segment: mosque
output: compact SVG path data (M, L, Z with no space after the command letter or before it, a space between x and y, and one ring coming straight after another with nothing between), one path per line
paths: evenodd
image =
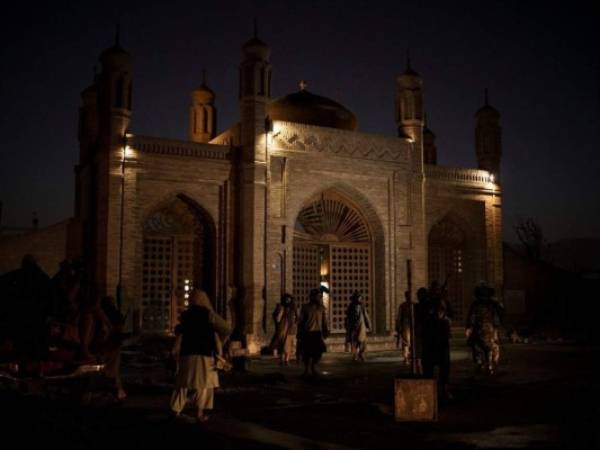
M83 90L79 118L80 159L75 169L76 201L74 217L65 222L66 244L57 258L80 256L86 261L100 295L117 295L135 330L144 333L170 333L193 285L206 289L217 311L229 320L251 353L259 350L272 333L271 314L282 293L291 292L299 303L306 302L310 290L321 285L329 288L326 298L332 350L340 347L344 330L344 314L353 290L363 293L374 324L370 340L376 348L392 347L396 311L409 288L413 291L436 280L446 284L457 324L464 320L474 284L485 279L501 293L503 285L501 188L500 183L501 135L498 112L486 102L475 114L475 146L478 168L438 166L434 133L426 127L423 105L423 78L408 65L389 92L395 96L396 137L360 132L357 117L347 108L331 99L309 91L302 81L297 92L278 97L271 93L271 50L256 34L242 46L239 76L239 104L239 120L218 133L215 94L204 81L191 93L188 141L136 134L132 98L134 78L131 55L117 42L100 55L101 68L92 85Z

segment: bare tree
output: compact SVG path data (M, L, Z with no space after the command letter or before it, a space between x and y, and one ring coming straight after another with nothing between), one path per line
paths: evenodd
M534 261L538 261L541 259L544 242L543 232L539 224L537 224L531 217L526 219L520 219L513 227L516 234L520 242L521 243L530 259Z

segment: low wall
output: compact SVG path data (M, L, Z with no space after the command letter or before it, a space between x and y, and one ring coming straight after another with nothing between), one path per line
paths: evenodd
M19 268L24 255L29 254L33 255L37 261L39 265L48 275L53 276L58 270L60 262L65 259L67 252L68 233L70 220L65 221L43 228L32 230L23 234L15 235L0 236L0 275Z

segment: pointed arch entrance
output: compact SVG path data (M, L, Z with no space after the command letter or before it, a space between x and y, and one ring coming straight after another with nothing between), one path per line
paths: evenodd
M306 202L298 214L294 230L293 269L294 295L298 302L307 302L310 290L322 285L329 288L330 294L324 296L324 302L327 309L330 328L333 332L344 332L345 315L352 293L356 290L362 294L370 314L374 321L373 296L373 281L372 266L373 254L372 235L367 222L357 207L344 197L333 191L326 191Z
M211 299L215 299L215 268L214 264L215 240L214 223L208 214L194 201L183 195L178 195L149 214L143 224L142 303L142 329L147 332L167 332L172 331L182 310L187 306L187 294L191 287L198 287L205 290Z
M450 217L446 216L432 227L428 240L428 269L430 283L437 280L441 285L446 285L447 295L453 309L455 321L462 322L465 317L465 286L467 267L469 263L467 256L467 244L464 230Z

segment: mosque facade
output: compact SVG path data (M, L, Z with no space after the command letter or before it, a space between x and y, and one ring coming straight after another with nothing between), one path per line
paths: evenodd
M188 140L136 135L132 98L134 77L131 56L117 43L100 55L101 68L92 85L82 92L79 133L80 153L76 171L76 216L69 223L70 253L85 259L100 295L117 295L135 330L145 333L167 333L172 331L191 287L202 287L251 352L258 351L272 332L271 314L284 291L293 294L298 303L307 302L309 290L324 285L330 290L325 298L331 334L331 349L340 348L344 327L344 315L352 292L359 291L364 295L374 324L370 341L383 349L393 345L395 315L407 292L437 280L446 286L457 324L464 320L474 284L485 279L500 292L503 286L501 189L500 184L501 134L498 112L487 103L475 114L475 146L478 168L438 166L434 133L424 124L423 79L409 66L395 81L395 119L398 135L385 136L360 132L356 115L337 102L309 91L303 82L298 91L282 97L272 96L270 48L255 36L243 45L239 73L239 121L218 133L215 94L204 82L191 93Z

